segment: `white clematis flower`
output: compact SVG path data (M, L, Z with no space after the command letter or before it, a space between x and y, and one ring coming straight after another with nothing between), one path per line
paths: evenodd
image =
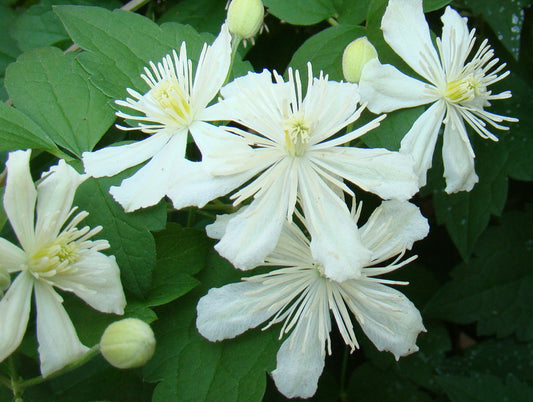
M354 131L335 137L338 132L358 119L364 107L359 107L358 84L329 81L327 76L314 77L309 63L307 92L303 98L299 72L289 70L288 83L274 71L274 83L270 72L252 73L233 81L220 90L224 100L216 105L222 120L232 120L251 129L247 131L233 127L225 127L229 133L205 135L197 143L204 157L203 164L212 177L204 180L202 186L191 179L190 191L183 191L184 185L168 192L177 209L185 205L189 193L204 193L210 196L221 187L229 191L252 179L231 197L236 205L252 197L252 203L230 217L222 237L215 247L219 253L241 269L249 269L263 263L265 257L274 249L285 221L291 220L298 200L303 209L312 238L311 247L313 255L324 267L328 277L338 280L359 276L362 265L369 253L361 243L356 225L342 197L343 193L355 195L342 180L346 180L385 199L408 199L418 191L412 158L384 149L366 149L343 146L379 125L382 116ZM208 234L216 229L208 226Z
M318 381L323 369L326 350L330 354L331 311L344 342L353 350L359 347L353 328L351 312L367 336L380 351L391 351L396 359L417 351L416 340L419 333L425 331L419 311L403 294L387 285L405 285L406 283L376 277L395 270L411 262L416 256L400 261L406 250L411 248L414 242L425 237L429 229L427 221L413 204L393 200L383 202L360 230L362 243L372 253L364 265L361 277L340 282L329 279L324 275L324 266L311 256L310 243L295 223L285 223L280 239L275 249L267 258L269 265L285 266L266 274L244 278L242 282L211 289L199 302L197 308L197 328L202 335L211 341L232 338L269 320L267 328L274 324L283 322L279 338L290 332L277 353L277 368L271 373L281 393L288 397L310 398L316 391ZM393 257L393 262L382 265Z
M30 311L31 297L34 290L37 313L37 334L42 375L46 376L83 356L89 349L80 342L72 323L63 306L61 296L55 292L54 287L74 293L97 311L109 313L122 314L126 303L120 279L120 273L114 256L107 256L98 252L109 247L107 240L89 240L102 228L76 227L88 214L84 211L72 216L77 207L71 208L75 191L87 176L79 174L62 160L43 175L42 181L35 187L30 175L29 164L30 151L17 151L9 154L7 164L7 181L4 198L4 209L11 225L23 249L0 237L0 268L10 273L19 272L0 301L0 361L4 360L19 346L27 327Z
M208 105L218 92L227 76L231 60L231 36L224 24L220 33L211 46L204 45L194 75L191 61L187 57L186 43L182 43L179 55L174 51L156 65L150 61L150 69L145 67L145 74L140 75L148 85L150 89L143 95L132 89L126 89L132 97L122 101L115 101L119 105L140 112L143 116L117 112L117 116L140 122L134 127L117 126L124 130L139 130L151 136L141 141L126 145L105 148L94 152L85 152L82 156L86 172L93 177L112 176L126 169L149 160L147 164L140 169L132 176L122 181L121 185L111 187L110 192L116 201L120 203L127 212L156 204L165 196L170 180L177 176L193 174L202 169L200 163L185 160L188 132L196 140L206 132L219 129L206 121L217 120L210 111Z
M494 58L493 51L485 39L468 62L475 43L475 29L468 31L467 18L462 18L454 9L447 7L441 19L443 23L442 37L436 39L436 50L432 42L428 25L424 17L422 0L390 0L381 23L384 37L391 47L424 81L409 77L390 65L381 65L378 60L372 60L365 66L360 83L361 98L368 103L368 108L375 113L389 112L401 108L432 104L418 119L402 140L400 152L412 154L415 159L420 186L426 185L426 172L431 167L433 154L440 127L444 123L443 149L444 175L447 183L446 192L470 191L478 180L474 167L474 154L465 126L465 121L482 137L497 141L497 137L488 130L487 123L496 129L507 130L500 122L517 122L515 118L498 115L485 110L493 100L511 98L510 90L494 95L488 87L506 77L510 71L497 75L505 68L505 64L497 65L500 59Z

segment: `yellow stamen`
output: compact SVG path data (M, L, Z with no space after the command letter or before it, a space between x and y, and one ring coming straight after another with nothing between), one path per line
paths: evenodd
M183 120L187 121L190 113L190 107L188 102L188 98L175 77L167 77L158 83L155 87L151 89L149 93L160 109L165 111L171 117L175 120L181 123Z
M310 130L308 126L304 123L302 119L296 119L291 119L286 122L285 135L285 139L286 149L288 153L292 156L302 156L306 151L310 136Z

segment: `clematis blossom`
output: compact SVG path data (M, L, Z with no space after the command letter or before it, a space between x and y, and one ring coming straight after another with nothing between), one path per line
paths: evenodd
M287 83L277 72L250 73L235 80L220 90L224 99L215 106L222 120L232 120L247 128L227 127L224 135L208 133L197 143L204 157L203 164L211 176L199 181L190 179L190 191L183 191L184 183L168 192L176 208L187 205L189 194L205 194L207 199L216 193L238 189L231 197L236 206L251 198L249 206L224 218L228 220L224 233L215 247L219 253L240 269L250 269L262 263L278 241L284 222L291 220L299 202L305 215L312 238L311 247L313 255L324 267L328 277L338 280L359 276L363 262L370 253L361 242L357 228L344 201L343 194L355 195L344 180L386 199L409 199L418 189L412 158L384 149L367 149L343 146L378 126L384 115L352 131L336 136L342 129L356 121L364 108L360 106L357 84L330 81L327 76L314 77L309 63L307 92L303 97L299 71L289 70ZM207 226L208 235L215 230L212 226Z
M372 253L365 262L360 278L338 282L326 277L323 265L313 258L309 241L296 224L286 222L275 250L267 258L268 265L283 267L265 274L245 278L240 282L209 290L208 294L201 298L197 306L197 328L204 337L213 342L234 337L265 322L269 322L265 329L277 323L283 323L280 332L280 339L288 334L277 354L277 366L272 375L279 391L287 397L309 398L316 392L318 380L323 370L326 352L331 355L330 337L332 314L343 340L353 351L359 347L353 328L353 317L358 322L364 332L379 350L392 352L396 359L417 351L416 340L419 333L425 331L419 311L403 294L388 285L406 285L407 283L379 278L379 276L393 271L411 262L416 256L401 261L405 251L411 248L414 242L425 237L429 229L427 221L412 203L393 201L383 201L360 230L362 243Z
M103 255L100 251L109 247L107 240L89 240L103 228L97 227L91 229L86 226L78 230L77 226L88 214L84 210L72 216L77 209L72 204L76 188L88 177L79 174L62 160L43 175L41 182L36 187L32 181L29 169L30 151L17 151L9 154L7 164L7 181L4 197L5 212L22 248L0 237L0 269L12 274L19 272L0 301L0 362L9 356L20 344L28 324L32 296L34 292L37 312L37 334L42 375L46 376L83 356L89 349L80 342L70 318L62 305L63 300L53 287L75 294L96 310L107 313L123 314L126 302L120 279L120 272L114 256Z
M509 71L501 73L506 64L498 65L499 59L494 57L494 52L485 39L475 51L475 29L469 31L466 20L448 5L441 19L443 23L442 36L436 39L436 49L432 42L429 28L424 16L422 0L389 0L381 25L385 39L391 47L423 80L416 79L404 74L391 65L381 65L377 59L370 61L363 70L360 85L361 96L373 113L388 112L403 108L429 104L431 105L417 120L401 142L400 152L410 154L415 158L420 187L426 184L426 171L431 167L432 159L440 128L444 122L443 146L442 153L446 183L446 192L470 191L478 180L474 166L475 155L466 130L465 122L484 139L499 140L486 125L502 130L509 128L499 123L519 121L514 118L495 114L485 110L495 100L511 98L510 90L495 94L488 87L508 76Z
M211 46L205 44L199 58L195 73L193 73L191 60L187 58L186 42L182 43L179 54L174 51L166 56L156 65L150 61L150 69L145 67L142 77L149 87L148 93L142 94L130 88L126 89L132 98L115 101L118 105L141 113L142 115L117 112L117 116L138 122L138 126L130 127L117 126L124 130L140 130L150 136L146 139L131 144L108 147L92 152L83 152L82 157L86 173L94 177L113 176L126 169L149 161L129 178L123 180L120 185L111 187L110 192L116 201L120 203L127 212L156 204L165 196L170 180L177 176L194 174L202 168L200 163L188 161L185 157L188 133L196 140L206 132L217 130L217 127L207 122L215 120L208 105L218 92L227 76L231 61L231 37L224 23L219 34Z

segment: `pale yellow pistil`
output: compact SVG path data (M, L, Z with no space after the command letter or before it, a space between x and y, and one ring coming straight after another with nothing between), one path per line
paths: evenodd
M308 126L300 119L293 119L286 122L285 135L285 139L286 149L288 153L292 156L302 156L305 152L307 148L310 136L310 130Z
M34 275L41 276L53 276L57 273L63 271L71 265L79 260L80 254L77 246L75 242L70 242L61 236L58 237L58 238L42 247L35 253L31 257L28 262L29 269Z
M456 103L463 103L473 101L477 97L485 95L486 89L476 75L471 73L456 80L448 81L444 96L449 102Z
M176 78L170 77L161 81L154 87L150 91L151 97L160 109L164 111L174 120L179 123L183 123L188 121L190 113L190 107L187 96L179 84Z

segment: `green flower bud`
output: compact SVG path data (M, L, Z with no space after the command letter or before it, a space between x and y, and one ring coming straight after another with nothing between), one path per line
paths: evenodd
M150 326L141 320L134 318L128 318L114 322L107 327L102 336L100 342L100 351L104 358L113 366L121 369L139 367L145 364L152 356L155 350L156 341L152 330Z
M360 79L363 68L366 63L372 59L378 57L376 49L374 47L366 37L361 37L351 42L345 49L343 54L342 63L343 74L346 81L358 83Z
M237 35L243 39L247 39L256 35L262 25L264 16L264 7L261 0L232 0L229 6L227 14L227 23L229 31L232 34Z
M9 273L7 271L0 267L0 297L2 296L4 291L8 288L11 282Z

